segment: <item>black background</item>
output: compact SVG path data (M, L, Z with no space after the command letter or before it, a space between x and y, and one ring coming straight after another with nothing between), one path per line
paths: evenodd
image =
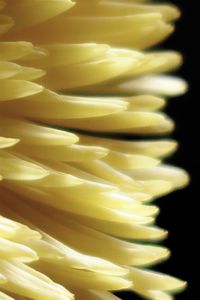
M199 10L197 6L199 1L191 0L185 0L179 1L171 0L172 3L178 5L182 11L182 18L178 21L175 33L165 42L160 47L165 48L179 50L184 55L184 65L176 73L188 81L190 87L188 93L183 96L169 100L169 104L166 110L169 116L176 121L176 129L172 137L179 141L179 148L176 154L171 158L169 162L177 166L179 166L187 170L192 178L189 186L183 190L178 191L171 194L158 200L157 203L161 208L161 212L157 223L162 227L169 230L169 236L163 244L171 250L172 254L171 258L166 262L156 267L155 269L183 279L188 282L188 288L183 293L176 295L176 300L200 299L199 295L195 297L195 278L199 281L199 252L200 236L198 228L198 203L200 199L198 182L199 182L198 174L200 165L199 152L200 137L199 128L199 122L200 116L198 111L200 98L199 93L200 84L198 68L199 64L198 57L200 53L198 43L200 43L200 15L194 13ZM119 295L124 299L139 299L139 297L133 294L123 293Z

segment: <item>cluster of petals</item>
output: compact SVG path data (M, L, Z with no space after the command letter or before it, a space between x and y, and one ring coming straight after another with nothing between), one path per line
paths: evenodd
M147 269L169 257L169 249L154 244L168 235L165 231L154 224L160 208L151 203L158 197L185 186L189 177L182 169L166 164L164 159L176 150L177 142L164 136L173 130L175 124L162 110L169 96L176 96L184 93L187 87L183 80L167 74L180 66L182 60L180 54L174 51L156 51L153 47L174 31L174 22L179 16L179 10L172 5L156 4L142 0L0 0L0 282L0 299L5 300L17 299L54 300L119 300L112 292L123 290L130 290L145 298L152 300L172 300L174 293L184 288L184 281ZM124 138L127 134L136 137L132 141Z

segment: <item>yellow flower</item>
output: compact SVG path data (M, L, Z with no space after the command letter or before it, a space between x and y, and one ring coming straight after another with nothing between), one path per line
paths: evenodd
M186 283L166 275L143 269L169 257L169 250L151 243L163 239L168 233L154 225L159 210L157 206L149 204L159 196L185 186L189 178L183 170L162 163L163 159L177 148L176 142L166 138L146 140L142 139L127 140L122 138L124 133L132 136L164 134L170 132L174 125L172 120L159 110L167 103L164 97L185 93L186 85L183 80L165 74L181 65L181 55L173 51L146 50L166 38L174 30L174 20L179 17L178 9L170 5L156 5L143 0L31 0L0 0L0 180L0 299L11 299L62 300L66 299L91 300L118 300L111 292L126 289L153 300L172 300L171 293L181 290Z

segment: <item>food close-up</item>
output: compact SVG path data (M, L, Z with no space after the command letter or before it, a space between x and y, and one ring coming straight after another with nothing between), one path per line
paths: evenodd
M162 243L169 233L156 224L159 208L155 200L188 185L189 179L187 172L179 166L168 163L168 159L177 149L178 142L171 137L176 122L165 112L169 99L183 95L188 89L186 81L173 74L182 64L182 55L175 50L162 47L162 43L174 32L176 23L180 16L180 9L173 4L141 0L0 0L0 300L26 300L120 300L118 292L127 291L139 299L160 300L173 300L176 293L182 292L187 284L185 278L179 278L154 270L154 266L170 258L170 250Z

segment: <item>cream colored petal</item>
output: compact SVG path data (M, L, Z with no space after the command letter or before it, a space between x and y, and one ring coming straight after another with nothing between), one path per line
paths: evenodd
M31 262L38 259L37 253L32 250L32 249L17 243L11 241L5 240L7 239L0 238L0 258L3 259L8 260L13 259L26 263Z
M90 131L105 132L112 132L112 131L116 132L121 131L125 132L132 128L137 130L137 128L145 128L148 126L160 126L164 122L166 118L163 114L159 113L136 111L138 112L128 112L124 111L126 112L121 112L117 113L107 116L100 117L92 119L87 118L78 120L58 120L56 123L72 128L78 128L84 130Z
M18 143L19 141L19 139L8 138L0 137L0 149L11 147Z
M115 151L110 151L108 155L106 156L104 160L112 166L117 168L124 169L135 169L146 168L157 165L159 164L159 160L154 159L147 156L139 155L133 155Z
M85 14L94 16L108 16L133 15L137 14L157 12L161 13L163 17L166 21L170 21L175 19L180 16L180 12L178 8L174 6L170 5L145 4L146 5L140 4L143 1L124 1L120 0L120 1L107 0L102 2L100 1L93 1L93 3L87 3L89 2L84 3L79 1L77 7L76 5L71 14L75 16Z
M93 41L95 42L112 44L116 46L130 46L136 48L143 48L151 46L167 37L173 30L172 24L167 24L162 18L161 13L154 12L152 13L144 13L136 15L109 17L89 17L84 15L82 16L68 16L67 13L62 14L59 18L55 18L28 30L14 35L16 37L27 40L30 35L35 43L49 43L53 42L60 43L72 43L89 42ZM65 31L61 30L65 27Z
M13 300L15 299L9 296L4 293L0 292L0 299L3 300Z
M136 224L136 223L132 221L125 223L117 223L117 221L110 222L102 220L100 220L92 218L88 218L79 216L74 216L77 221L82 223L89 227L93 228L99 231L115 236L126 239L143 240L157 240L165 238L167 235L167 231L159 228L155 226L144 225Z
M153 93L159 95L173 96L177 96L183 94L187 91L187 85L185 81L176 77L160 75L158 76L148 76L140 79L135 79L131 81L128 81L123 84L124 83L113 89L119 92L132 93Z
M140 170L131 171L131 174L135 179L140 180L165 180L170 182L174 188L180 188L188 184L189 178L187 173L183 170L179 168L173 167L174 166L162 165L164 166L159 166L152 168Z
M72 294L70 293L62 287L52 281L45 276L34 270L29 267L17 262L13 261L7 261L1 260L0 266L0 270L7 278L8 282L2 285L3 288L8 291L13 292L32 299L46 299L50 300L59 299L73 299Z
M57 90L68 89L82 88L83 87L101 83L109 80L123 75L127 73L138 62L130 58L126 57L110 57L78 64L56 67L52 68L47 72L46 76L40 79L39 82L49 89Z
M45 177L49 174L49 172L43 168L37 165L21 159L16 156L6 153L1 150L0 155L0 171L3 177L4 178L8 180L22 180L20 181L29 180L34 180Z
M40 159L40 158L48 160L59 161L71 162L76 161L90 161L99 159L106 156L108 153L108 149L101 147L89 146L85 146L80 144L72 145L39 145L35 146L33 145L29 146L29 145L22 144L18 146L16 144L15 149L18 152L29 155L31 157L35 157Z
M14 76L21 71L21 67L19 65L9 62L0 62L0 80L2 79L6 79Z
M19 80L27 80L25 81L31 80L29 81L35 80L39 78L44 76L47 73L43 70L34 68L26 67L22 67L20 71L21 72L19 72L12 77L12 79Z
M165 100L161 98L150 95L140 95L142 96L129 97L125 97L125 99L129 104L129 110L138 111L152 111L160 109L165 105Z
M95 145L101 145L101 146L109 148L111 150L127 153L134 154L144 155L157 158L162 157L168 155L172 153L176 150L177 146L177 142L173 140L164 139L156 140L151 140L147 141L143 140L137 141L129 141L116 139L112 139L92 136L93 137L86 135L79 135L80 137L80 141L85 144L88 144L95 143Z
M41 47L47 51L48 51L48 55L46 57L42 57L38 59L35 59L32 61L29 60L29 64L32 65L32 64L37 65L41 67L48 68L46 69L53 67L51 66L68 65L75 64L90 60L93 60L99 57L103 57L110 47L108 45L104 44L87 43L77 44L62 44L64 43L56 44L57 43L53 44L41 45Z
M45 90L38 94L17 100L15 102L17 109L9 102L2 103L1 109L4 114L11 114L15 116L34 118L38 120L44 121L44 119L51 119L51 123L55 119L73 119L80 118L95 117L103 115L108 115L120 111L127 109L128 103L122 99L117 98L112 101L108 98L99 97L85 97L69 96L55 93L49 90Z
M20 80L11 80L7 79L9 80L1 80L0 82L0 86L1 92L0 99L1 101L10 100L26 97L34 94L39 93L43 90L43 87L40 85L28 81Z
M69 145L78 142L78 136L69 132L48 127L42 126L26 121L20 119L12 118L7 118L1 117L1 123L0 134L8 136L13 136L19 138L21 143L27 145L25 144L32 145L43 145L47 146L49 145L53 146L58 145Z
M143 291L148 290L169 291L169 292L181 290L185 287L186 283L186 282L164 274L151 271L141 270L134 268L129 268L130 272L128 277L134 282L134 288Z
M0 216L0 236L3 238L12 239L10 240L16 241L21 237L23 237L25 239L37 239L41 237L39 233L30 229L26 226L9 219L2 216ZM5 194L2 194L2 190L1 192L1 196L5 197Z
M59 220L60 223L57 223L57 227L53 226L53 220L54 218L58 219L55 213L52 219L45 215L44 209L42 213L40 217L38 213L37 223L42 229L52 235L56 235L59 240L76 249L84 253L110 260L118 264L143 265L151 264L155 262L165 258L169 255L169 251L164 248L152 246L148 246L131 243L126 242L109 236L81 225L69 219L68 221L64 216L60 215ZM32 211L28 208L24 206L22 209L24 212L25 208L29 215L30 220L34 222L34 210ZM107 245L106 249L101 247L102 243L104 243ZM114 258L113 256L113 252L117 254Z
M82 168L88 172L109 182L112 184L119 185L117 186L122 187L136 191L142 191L142 185L140 184L129 176L112 167L108 164L107 163L100 160L95 160L97 161L91 161L88 165L84 162L78 164L77 166Z
M76 186L82 184L83 182L82 180L76 177L69 174L58 172L53 171L51 172L50 170L50 175L47 176L41 179L37 180L36 180L30 184L33 186L36 186L42 188L52 189L56 188L56 189L60 188L64 188Z
M22 41L14 42L7 42L1 41L0 46L0 58L2 61L6 61L15 60L21 58L30 54L33 50L33 46L31 43Z

